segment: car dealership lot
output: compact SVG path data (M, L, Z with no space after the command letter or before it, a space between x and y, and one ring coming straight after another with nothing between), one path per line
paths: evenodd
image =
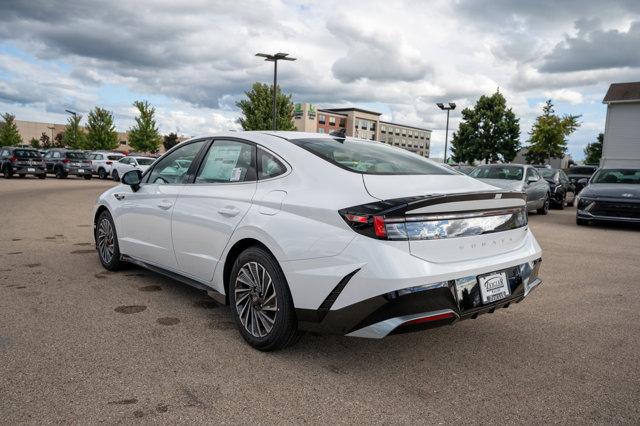
M275 353L260 353L247 346L238 333L229 312L198 291L136 267L112 274L103 269L93 248L90 211L98 194L115 183L108 181L14 179L0 182L0 411L4 422L117 422L135 418L148 422L305 422L448 423L506 422L635 423L639 415L640 325L637 320L640 297L640 227L576 227L575 209L553 210L546 216L531 214L530 225L543 248L542 285L521 304L453 326L378 340L306 335L297 346Z

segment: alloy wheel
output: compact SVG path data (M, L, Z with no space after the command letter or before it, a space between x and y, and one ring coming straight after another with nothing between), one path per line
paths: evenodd
M235 303L239 318L245 330L255 337L261 338L269 334L274 326L278 309L275 285L270 275L262 265L254 261L243 264L238 273L234 285L235 299Z
M110 263L114 255L115 249L114 234L113 227L111 223L108 219L104 218L99 223L97 238L98 242L98 248L99 254L104 263Z

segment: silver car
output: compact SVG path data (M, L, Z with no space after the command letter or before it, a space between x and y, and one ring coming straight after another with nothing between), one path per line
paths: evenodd
M526 193L527 197L527 207L528 211L536 210L540 214L547 214L550 206L550 187L546 180L542 178L536 169L532 166L526 165L504 164L491 164L478 166L470 174L470 176L497 187Z

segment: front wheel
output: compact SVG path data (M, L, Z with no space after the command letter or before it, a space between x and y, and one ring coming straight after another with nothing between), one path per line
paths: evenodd
M542 207L538 209L537 208L537 213L540 214L544 215L548 214L550 202L550 198L549 194L547 194L544 202Z
M6 179L10 179L13 177L13 173L10 167L6 166L4 169L4 178Z
M100 168L98 171L98 175L99 179L103 180L107 179L108 176L105 170L106 169Z
M105 210L100 215L96 224L95 237L96 246L101 264L102 264L105 269L112 271L120 269L122 265L122 261L120 259L120 253L115 225L112 217L109 211Z
M240 254L234 263L230 278L229 289L229 295L231 308L234 319L244 340L255 348L262 351L272 351L282 349L293 344L299 340L301 334L298 330L298 325L292 300L285 277L275 258L268 251L261 247L250 247Z
M112 174L112 178L114 181L118 181L120 180L119 175L117 170L113 170Z

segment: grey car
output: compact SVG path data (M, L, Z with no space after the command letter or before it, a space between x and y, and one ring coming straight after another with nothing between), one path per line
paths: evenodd
M527 207L528 211L536 210L540 214L547 214L550 206L550 188L548 182L540 176L538 172L533 166L527 165L505 164L492 164L477 166L469 175L491 185L504 189L512 190L526 193L527 197Z
M630 168L600 168L591 178L588 184L579 194L576 221L578 225L586 225L592 222L613 222L640 223L640 167Z

